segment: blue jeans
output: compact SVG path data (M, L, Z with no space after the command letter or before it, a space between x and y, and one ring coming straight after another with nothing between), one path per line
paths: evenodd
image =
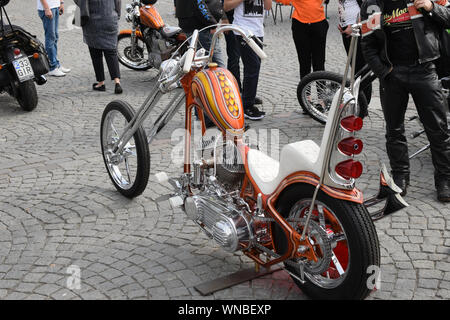
M209 51L211 46L212 38L213 35L211 34L209 29L199 33L199 41L201 46L207 51ZM225 61L222 50L220 45L219 38L215 46L212 61L218 64L219 67L225 67ZM186 33L188 37L192 36L192 33Z
M50 71L60 67L60 64L57 57L57 44L59 36L58 34L59 14L59 7L51 9L53 16L52 20L45 16L45 12L41 10L38 10L38 14L41 19L43 23L45 35L45 45L47 53L49 60L50 67Z

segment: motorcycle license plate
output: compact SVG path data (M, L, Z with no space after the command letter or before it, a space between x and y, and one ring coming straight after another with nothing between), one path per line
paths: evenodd
M30 62L27 56L13 61L12 62L17 75L20 82L23 82L34 78L34 73Z

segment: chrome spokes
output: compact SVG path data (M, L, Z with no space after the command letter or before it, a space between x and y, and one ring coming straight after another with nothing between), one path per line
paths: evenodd
M108 171L109 171L114 181L122 188L126 190L132 186L136 178L137 164L136 146L133 138L127 143L120 154L113 153L113 149L127 125L128 122L121 113L113 109L107 116L103 124L103 133L102 140L104 156Z

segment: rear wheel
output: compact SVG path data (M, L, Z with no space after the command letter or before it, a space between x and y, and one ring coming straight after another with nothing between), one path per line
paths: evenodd
M128 198L132 198L141 194L145 189L148 183L150 167L150 158L146 135L144 130L141 126L126 144L121 154L115 153L113 149L115 144L134 115L134 111L128 103L121 101L113 101L107 105L103 113L101 124L101 145L104 162L111 180L118 191Z
M374 225L367 211L363 205L330 197L323 192L319 191L306 235L310 241L318 258L318 262L303 261L304 265L305 283L301 283L297 278L293 277L294 281L305 294L315 299L364 299L374 287L375 282L370 278L380 265L380 256L378 239ZM310 207L312 195L315 189L312 185L298 184L287 189L278 200L277 211L286 218L300 235L303 231L306 215ZM279 226L274 225L274 241L277 252L281 254L286 252L288 244L284 233ZM301 276L300 268L301 262L297 257L286 264L286 268L297 277Z
M331 107L332 101L336 93L340 88L343 80L342 75L327 71L319 71L308 74L301 80L297 88L297 98L303 110L315 120L321 123L326 123L329 111ZM364 93L360 90L358 99L359 111L359 115L362 119L367 115L368 109L368 103ZM349 86L349 81L346 86Z
M135 43L135 51L132 50L131 34L120 34L118 37L118 44L117 49L119 62L126 67L134 70L141 71L147 70L153 67L149 60L149 53L146 45L143 39L136 36Z
M16 98L19 104L23 110L27 111L31 111L35 109L38 103L38 97L36 88L35 84L32 79L19 84L18 88L18 92Z

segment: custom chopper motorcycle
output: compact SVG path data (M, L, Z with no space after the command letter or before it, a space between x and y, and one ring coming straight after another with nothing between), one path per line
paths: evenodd
M131 23L131 30L121 30L118 37L118 54L119 62L128 68L135 70L147 70L151 68L159 68L162 62L170 58L172 54L178 47L182 43L186 40L186 35L182 32L181 28L176 27L166 26L162 18L153 5L157 0L134 0L126 8L127 12L126 17L127 22Z
M35 84L41 85L46 83L46 79L43 75L49 72L49 64L47 55L44 46L37 38L18 26L12 25L4 7L8 4L9 0L0 0L0 94L3 90L16 98L23 110L28 111L35 109L38 103L38 97Z
M185 111L184 171L180 178L167 180L177 191L170 201L173 206L181 203L187 216L195 222L224 249L230 252L241 251L261 266L267 268L281 263L301 290L314 299L364 299L373 288L368 283L370 271L379 267L380 253L377 235L372 220L400 209L407 205L399 195L400 190L392 181L384 167L381 171L381 188L378 194L364 202L362 192L355 187L355 180L362 174L362 164L354 158L362 151L363 142L354 135L363 127L362 119L356 116L359 79L355 81L352 73L351 86L336 93L320 147L310 139L285 145L281 151L280 162L244 143L245 129L242 103L237 82L229 71L211 62L217 37L227 31L239 33L251 48L262 58L266 57L254 36L235 26L218 24L209 54L203 48L197 49L198 31L193 32L187 51L183 54L178 51L161 65L159 80L137 112L126 102L117 100L108 104L103 113L101 123L101 146L106 169L116 189L126 197L132 198L142 194L148 182L150 164L149 145L157 134L184 104ZM170 92L174 96L146 133L142 125L162 96ZM191 137L193 108L197 110L203 135L196 143ZM218 127L218 134L208 137L204 120L207 115ZM385 206L370 214L366 208L385 200ZM356 45L353 41L346 68L345 81ZM353 39L358 35L358 26L354 26Z

